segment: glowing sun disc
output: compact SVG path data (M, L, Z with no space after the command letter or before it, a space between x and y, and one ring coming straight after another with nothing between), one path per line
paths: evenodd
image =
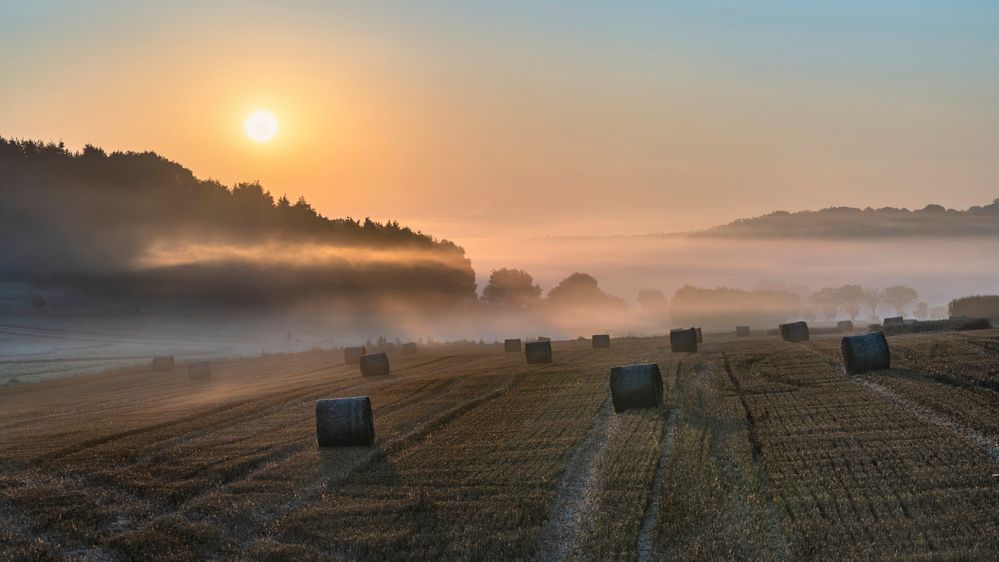
M257 110L250 114L246 119L244 123L244 129L247 136L254 141L262 143L270 141L277 134L279 126L277 118L271 113L265 110Z

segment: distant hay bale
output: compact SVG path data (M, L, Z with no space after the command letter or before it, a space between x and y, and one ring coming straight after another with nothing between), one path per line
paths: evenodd
M781 337L784 341L792 342L793 343L807 341L809 340L809 329L807 323L803 321L788 323L779 325L779 329Z
M537 339L538 342L550 342L551 340L551 338L543 336L538 336Z
M670 332L670 346L672 352L696 352L698 349L698 342L697 333L695 328L687 329L672 329Z
M615 412L619 413L627 409L653 407L658 407L661 403L663 391L663 384L661 374L657 364L638 364L611 368L610 387L613 405Z
M736 326L736 335L740 337L751 336L751 330L750 326Z
M208 380L211 376L211 366L209 361L201 361L199 362L187 363L187 370L190 380Z
M696 335L697 343L702 343L703 341L702 331L700 327L696 327L698 328L695 328L696 332Z
M175 360L173 356L155 356L152 360L152 368L154 372L172 372L175 367Z
M883 322L883 326L887 327L892 326L901 326L905 324L904 319L901 315L896 317L892 317L884 318Z
M373 415L369 397L368 396L334 399L325 399L316 401L316 433L319 447L364 446L372 445L375 436L374 432Z
M848 320L844 320L837 323L837 329L841 331L854 331L854 325L852 321Z
M550 341L540 341L538 342L529 342L525 344L525 352L527 363L531 364L552 363L552 350Z
M504 352L520 352L522 348L522 344L521 339L517 338L515 339L505 339L504 344Z
M345 364L358 364L362 356L367 354L367 349L363 346L359 346L355 347L348 347L344 348L344 360Z
M599 335L593 335L591 339L592 343L592 347L595 349L601 348L602 349L606 349L610 348L610 336L606 334Z
M890 368L890 353L887 341L883 332L879 331L867 334L843 337L841 341L841 350L846 374L855 375L870 371Z
M361 356L359 363L362 376L386 376L390 374L389 364L389 360L386 353L374 353Z
M867 326L868 331L870 332L874 332L881 331L882 329L882 324L872 323Z
M417 344L413 342L403 343L401 347L401 352L405 354L413 354L417 353Z

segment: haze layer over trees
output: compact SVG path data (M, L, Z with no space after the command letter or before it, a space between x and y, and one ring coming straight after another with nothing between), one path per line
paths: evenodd
M107 153L90 145L76 154L57 144L0 139L0 255L0 280L69 288L86 292L161 301L280 305L321 298L352 305L389 298L425 304L455 303L475 299L475 277L462 248L392 222L381 224L370 220L328 219L318 214L303 198L294 203L283 197L276 200L259 183L241 183L230 189L216 181L199 179L189 170L152 152Z

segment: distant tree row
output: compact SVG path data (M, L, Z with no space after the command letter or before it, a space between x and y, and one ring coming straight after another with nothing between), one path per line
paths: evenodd
M542 290L529 273L524 270L505 268L492 271L483 293L482 302L500 309L525 311L539 308L543 305L554 307L595 307L617 309L626 309L627 305L623 299L606 293L599 288L598 281L587 273L574 273L562 281L548 292L547 298L542 299Z
M951 301L948 306L950 315L957 316L966 316L970 318L978 318L999 319L999 295L978 295L959 298Z

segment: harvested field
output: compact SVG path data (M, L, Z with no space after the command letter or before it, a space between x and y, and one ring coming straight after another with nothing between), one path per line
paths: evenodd
M992 559L999 557L999 461L988 447L999 440L999 329L964 333L929 333L889 337L893 368L848 378L840 365L839 337L819 335L800 345L762 336L707 335L698 353L670 353L667 338L620 338L611 349L593 349L590 341L552 342L554 363L532 365L498 345L421 349L419 354L393 356L392 376L365 379L334 350L212 362L212 379L193 385L184 372L154 373L150 366L0 389L0 559L42 558L107 560L236 558L253 560L438 559ZM369 395L374 413L374 447L316 448L315 400ZM611 366L657 362L663 375L663 407L613 413L607 386Z

